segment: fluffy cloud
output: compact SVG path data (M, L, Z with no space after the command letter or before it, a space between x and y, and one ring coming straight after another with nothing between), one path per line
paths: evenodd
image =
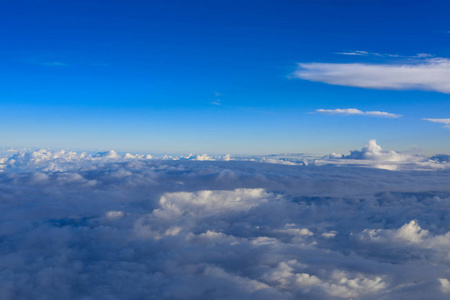
M315 111L322 114L337 115L361 115L377 117L386 118L397 118L401 117L401 115L378 111L363 111L353 108L349 108L345 109L318 109Z
M439 300L448 298L450 257L450 189L448 183L450 174L447 169L429 168L427 172L417 171L419 164L433 161L435 165L447 165L445 159L413 158L415 156L384 150L373 141L362 149L345 155L320 159L302 158L310 163L267 163L261 158L257 161L247 158L226 161L223 157L216 157L216 161L149 157L137 154L124 155L112 152L96 155L63 151L44 150L18 152L4 158L0 181L0 293L3 299L206 299L422 299L426 297ZM381 163L414 166L394 172L370 167ZM286 155L266 158L282 162L293 157Z
M319 165L328 164L370 166L371 167L390 170L398 170L402 169L419 170L446 169L450 168L450 160L446 159L447 155L440 155L431 157L431 158L419 155L408 153L401 153L391 150L384 150L376 142L376 140L370 140L367 145L360 150L352 150L349 155L333 153L317 160L313 160L312 163Z
M293 73L293 77L311 81L323 82L329 84L374 89L401 90L419 90L434 91L444 93L450 93L450 60L445 58L426 58L419 61L415 61L405 64L378 64L356 63L300 63L298 70Z

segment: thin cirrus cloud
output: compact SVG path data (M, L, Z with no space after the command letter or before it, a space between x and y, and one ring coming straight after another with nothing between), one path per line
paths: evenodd
M346 116L355 115L359 115L376 117L387 118L398 118L402 116L400 115L386 112L378 111L363 111L353 108L348 108L344 109L317 109L316 112L321 114L334 115L342 115Z
M426 53L419 53L413 56L408 56L396 54L382 53L372 52L357 50L358 51L339 52L335 54L350 56L373 56L380 57L399 58L420 59L427 58L431 58L434 56L433 55Z
M420 90L440 92L450 94L450 59L442 58L425 58L419 61L415 60L410 62L401 64L379 64L357 63L298 63L299 69L293 73L293 77L306 80L325 83L335 85L374 89L397 90Z
M437 119L427 118L422 119L424 120L436 123L444 124L444 128L446 128L450 129L450 119Z
M363 51L359 51L360 50L356 51L342 52L335 53L340 55L355 56L369 56L386 57L401 57L400 55L396 54L385 54L373 52Z

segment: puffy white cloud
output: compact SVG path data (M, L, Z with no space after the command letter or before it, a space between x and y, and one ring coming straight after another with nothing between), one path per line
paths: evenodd
M401 90L419 90L434 91L444 93L450 93L450 60L445 58L427 58L422 56L422 60L409 63L389 64L346 63L300 63L298 70L293 73L294 77L307 80L321 82L334 85L347 86L374 89ZM354 54L362 55L365 53L359 52Z
M332 276L333 281L325 284L325 289L331 296L335 296L341 298L359 298L370 295L370 294L374 294L385 289L387 285L381 277L377 276L370 278L364 276L360 274L354 278L348 278L348 275L344 272L335 272Z
M396 170L400 167L413 163L420 162L428 160L424 157L408 154L403 154L390 150L387 151L382 149L376 142L376 140L370 140L367 145L360 150L352 150L349 155L345 155L333 153L322 159L315 162L317 164L327 163L346 164L364 164L381 169Z
M448 279L444 278L439 278L439 283L440 281L442 291L445 293L450 293L450 281Z
M448 169L450 168L450 161L447 157L447 155L438 155L430 157L409 153L402 153L391 150L383 150L382 147L377 144L376 140L370 140L367 145L360 150L352 150L349 155L347 155L332 153L324 157L310 161L310 163L317 165L332 164L365 166L382 169L391 170L403 170L407 169L412 170L425 170Z
M401 117L401 115L378 111L363 111L353 108L349 108L345 109L318 109L315 111L322 114L337 115L360 115L377 117L386 118L397 118Z

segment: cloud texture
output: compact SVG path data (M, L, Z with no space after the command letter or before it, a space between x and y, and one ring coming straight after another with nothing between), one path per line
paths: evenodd
M331 158L284 164L281 157L267 158L281 163L226 159L219 157L214 160L192 159L157 159L141 155L122 155L112 152L93 155L72 152L43 150L19 152L2 160L3 167L0 173L0 294L3 299L343 299L448 299L450 288L450 231L450 189L448 185L450 174L446 168L435 168L424 171L409 169L394 172L370 167L369 163L363 169L353 162L416 163L411 156L383 150L372 140L364 149ZM447 164L436 159L435 164Z

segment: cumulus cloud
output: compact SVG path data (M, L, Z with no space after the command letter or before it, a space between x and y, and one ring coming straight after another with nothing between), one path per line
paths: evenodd
M321 160L314 161L316 164L320 164L328 162L338 164L352 164L367 165L373 167L391 170L396 170L400 168L411 168L416 169L425 168L432 168L436 166L442 166L442 164L431 160L428 158L423 156L407 153L401 153L391 150L383 150L376 142L376 140L370 140L367 145L360 150L352 150L349 155L347 155L332 153Z
M45 150L12 152L2 160L3 167L0 173L0 293L2 299L72 299L372 299L447 299L449 290L450 242L450 193L448 168L428 168L426 172L418 171L420 164L448 165L445 159L419 157L382 149L374 140L365 147L347 154L319 159L305 158L309 163L272 163L295 158L289 154L267 157L275 161L268 163L262 158L235 158L228 160L221 156L208 156L215 160L185 159L190 157L160 157L110 152L97 155L93 154ZM394 172L372 167L380 164L392 164L400 167Z
M339 165L348 165L361 166L391 170L423 170L421 171L443 169L441 170L450 169L450 160L447 155L442 154L429 157L412 153L404 152L399 152L392 150L384 150L381 146L377 144L376 140L370 140L367 145L360 150L351 150L349 155L347 155L336 153L332 153L319 159L314 159L310 160L309 164L320 165L328 164Z
M389 64L347 63L300 63L298 70L293 73L294 77L306 80L326 83L333 85L347 86L374 89L401 90L419 90L432 91L444 93L450 93L450 60L445 58L423 58L420 60L407 63Z
M444 124L444 128L450 128L450 119L435 119L426 118L422 119L424 120L436 123Z
M363 111L353 108L349 108L345 109L317 109L316 111L317 113L333 115L361 115L377 117L386 118L397 118L401 117L401 115L378 111Z

